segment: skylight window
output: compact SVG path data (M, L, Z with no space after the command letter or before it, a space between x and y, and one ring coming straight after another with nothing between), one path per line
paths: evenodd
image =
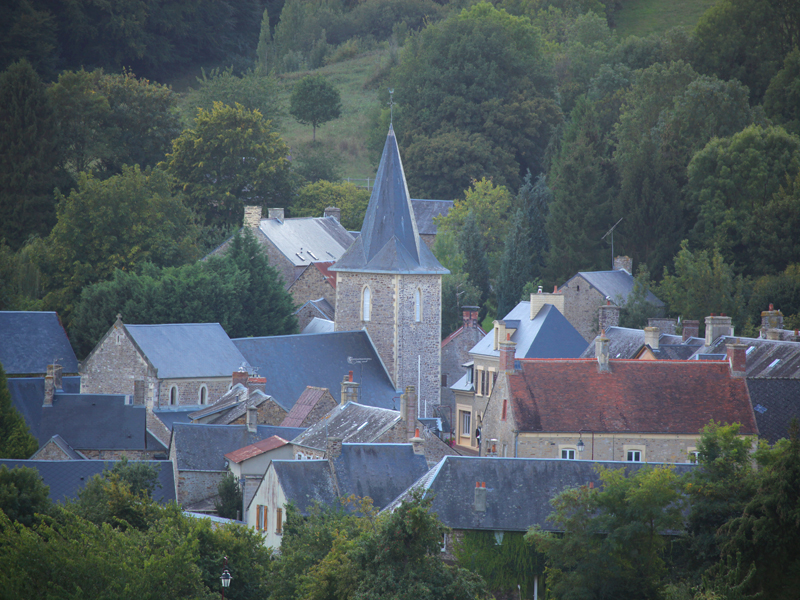
M308 249L308 254L315 260L320 260L309 250Z
M779 358L771 362L770 364L767 368L768 371L778 365L781 361L781 359Z
M757 404L753 409L761 414L764 414L767 410L767 408L760 404Z
M746 350L746 354L748 357L751 353L751 352L755 350L755 346L751 346Z

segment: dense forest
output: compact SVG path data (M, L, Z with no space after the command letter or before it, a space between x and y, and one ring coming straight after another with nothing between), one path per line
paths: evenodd
M800 327L800 248L793 236L800 214L800 6L788 0L718 0L689 28L674 28L646 37L620 36L615 29L623 0L511 0L489 2L423 0L188 2L117 1L84 3L17 0L2 7L0 78L0 309L56 309L84 353L96 336L78 316L100 314L98 301L111 293L128 306L142 283L125 283L125 277L192 279L163 289L172 291L176 305L197 306L186 296L199 279L189 266L216 246L240 223L244 203L286 207L290 216L316 214L327 202L341 204L346 225L357 230L369 191L342 182L341 161L330 148L314 142L290 148L282 138L289 117L280 90L297 85L304 73L377 51L381 57L363 87L379 91L380 102L360 113L362 137L376 158L389 125L388 89L394 89L393 117L412 197L456 199L456 208L440 222L435 253L452 272L444 281L443 334L459 325L458 304L481 303L483 318L501 315L537 286L559 285L579 270L610 269L612 250L605 233L615 224L613 252L633 257L638 287L623 314L624 325L641 326L654 309L642 301L650 288L665 301L669 315L698 319L715 312L731 315L739 332L751 333L769 302L784 312L788 327ZM180 80L204 67L194 84L180 93L162 82ZM135 318L176 318L167 311L148 311ZM202 310L185 309L182 319L209 318ZM215 272L231 287L237 268ZM240 301L231 296L230 314L242 313Z

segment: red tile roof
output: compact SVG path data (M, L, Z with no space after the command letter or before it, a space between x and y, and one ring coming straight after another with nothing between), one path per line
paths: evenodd
M334 263L334 261L330 261L326 262L316 262L312 263L320 272L325 278L328 283L335 289L336 287L336 275L328 270Z
M301 427L304 420L328 390L325 388L307 386L305 390L282 422L280 426L289 427Z
M461 327L452 333L446 338L441 342L441 347L443 348L451 341L460 335L466 328L462 325ZM482 335L486 335L486 331L483 331L482 327L478 326L477 328L481 333Z
M283 446L290 442L278 436L272 436L263 440L228 453L224 455L225 458L237 464L245 460Z
M696 434L711 420L741 423L741 434L756 435L758 431L745 379L731 378L727 361L657 361L611 360L611 373L600 373L594 359L550 360L527 359L520 361L522 370L509 376L513 414L518 431L576 432L582 429L597 432L628 432L682 434Z

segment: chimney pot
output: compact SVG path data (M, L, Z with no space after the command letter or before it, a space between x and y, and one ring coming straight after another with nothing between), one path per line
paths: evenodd
M515 361L516 343L510 340L510 335L508 338L500 343L499 354L500 354L499 367L500 372L513 372L515 369Z
M699 337L699 320L684 320L682 326L682 341L685 342L690 338L695 337Z
M268 208L268 219L276 219L279 221L284 221L284 212L285 214L284 208Z
M337 221L341 221L341 209L337 207L326 207L324 211L324 217L333 217Z
M232 387L238 384L240 384L247 387L247 382L249 378L249 372L243 370L233 372L232 377Z
M770 303L769 306L769 310L772 311L774 310L774 306L773 303Z

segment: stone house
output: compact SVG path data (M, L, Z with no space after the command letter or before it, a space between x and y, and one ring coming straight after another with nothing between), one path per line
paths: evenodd
M436 218L442 216L446 216L450 210L454 205L454 201L450 200L411 199L412 206L420 238L425 243L427 247L432 249L435 242L436 236L438 229Z
M339 500L345 501L349 496L372 499L373 507L382 508L428 471L428 466L418 447L408 444L368 444L342 443L340 439L331 438L325 458L309 460L273 460L248 506L246 523L264 535L264 545L276 548L280 546L287 505L290 501L305 516L315 504L333 506Z
M588 343L596 337L602 329L619 324L619 309L625 305L634 287L634 278L632 274L632 260L627 257L616 257L614 261L614 269L610 271L579 272L560 287L557 292L564 297L563 314ZM605 323L598 326L598 314L603 306L614 306L617 310L609 310ZM664 303L649 291L646 300L655 306L663 309Z
M86 393L109 393L131 395L135 405L146 405L150 410L178 406L203 406L226 393L231 386L231 374L248 364L219 323L146 325L125 325L119 317L82 364L81 375L81 392Z
M502 319L494 322L492 331L488 333L469 351L471 362L468 373L452 386L455 399L455 442L461 448L477 451L480 446L479 434L482 430L482 417L500 371L500 343L509 338L515 345L515 358L577 358L586 347L586 342L562 314L563 296L556 294L544 294L531 294L531 300L520 302ZM557 302L556 306L548 302Z
M321 297L314 300L310 300L298 308L294 313L297 318L299 330L304 333L307 327L312 320L317 319L322 319L332 323L335 316L335 309L326 298Z
M438 261L420 237L409 195L394 131L390 127L361 232L354 242L329 270L337 274L335 328L337 332L365 329L372 339L396 389L403 389L412 385L418 388L423 417L433 417L434 407L440 404L441 378L441 277L449 272Z
M228 472L228 461L224 455L274 436L290 441L305 430L301 428L291 428L267 426L194 424L190 423L174 423L169 450L169 458L174 466L178 502L184 505L184 508L198 512L214 512L214 499L218 497L217 487Z
M492 536L497 546L508 542L509 535L524 535L531 526L538 526L547 531L556 531L548 518L553 509L550 501L560 492L573 487L602 485L597 468L622 469L629 473L639 468L642 463L579 460L541 459L517 459L447 456L384 510L392 511L410 498L412 490L421 490L424 497L432 497L432 511L450 531L446 534L442 548L442 559L455 562L453 550L457 542L470 532ZM695 467L685 464L669 466L681 474Z
M367 331L351 331L318 334L292 335L233 339L234 343L246 360L259 375L267 379L266 391L288 414L309 385L328 389L338 403L341 399L340 394L342 381L351 371L359 387L359 402L367 405L388 408L392 407L393 399L401 395L396 389Z
M514 359L514 342L506 341L501 344L500 375L487 405L483 421L482 454L496 454L500 456L573 459L583 455L594 460L617 460L637 462L687 462L695 450L702 428L711 420L740 423L742 436L758 436L758 429L745 380L735 361L659 361L609 360L606 338L598 340L597 359L548 360Z
M469 351L486 335L478 321L478 314L479 308L475 306L462 306L463 325L442 341L442 359L441 406L436 408L436 412L442 420L444 433L446 432L447 439L451 439L454 434L456 408L454 391L449 387L462 378L471 367Z
M335 309L335 302L336 296L335 292L336 280L335 274L327 270L334 264L334 261L325 261L321 262L314 262L306 266L294 282L289 286L288 291L293 297L295 306L301 307L311 300L324 299L331 308L330 320Z
M55 312L39 311L0 311L0 362L8 378L44 376L48 365L58 362L64 375L78 374L78 362L64 329L61 324L58 316Z
M244 371L239 371L232 374L232 388L215 402L206 407L188 414L189 422L211 424L238 425L247 424L249 420L258 425L268 425L279 426L287 414L286 409L275 401L271 396L265 393L266 377L255 377Z

